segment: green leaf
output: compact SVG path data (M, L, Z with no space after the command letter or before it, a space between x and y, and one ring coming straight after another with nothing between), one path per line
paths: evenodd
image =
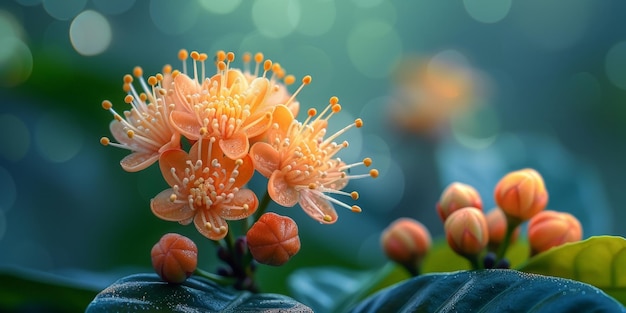
M623 304L626 304L626 238L614 236L595 236L579 242L565 244L534 256L525 264L519 267L521 271L568 278L584 282L596 286L615 298Z
M74 312L83 311L97 293L97 290L93 287L65 277L48 273L20 268L9 267L0 269L0 311L57 311Z
M626 308L594 286L567 279L525 273L514 270L491 269L476 271L462 271L450 273L428 274L416 277L378 292L362 302L351 311L352 313L375 312L550 312L626 312Z
M422 262L421 273L446 272L471 269L469 261L456 253L450 248L445 239L440 239L435 241ZM508 248L505 256L509 260L512 269L527 260L529 252L529 246L527 241L522 240L518 240Z
M407 278L409 276L404 269L392 263L388 264L377 271L357 271L334 267L305 268L293 272L288 279L288 284L291 294L298 300L312 308L316 312L344 312L357 302L373 292Z
M87 313L103 312L263 312L269 311L292 312L313 312L310 308L288 297L282 295L265 293L254 294L249 292L236 290L220 286L213 282L202 278L193 276L180 285L163 282L156 274L136 274L121 279L98 294L89 305L86 310Z

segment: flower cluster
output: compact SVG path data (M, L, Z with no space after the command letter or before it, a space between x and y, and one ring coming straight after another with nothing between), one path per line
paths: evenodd
M530 247L530 256L534 255L569 242L576 242L582 240L582 228L580 223L572 214L545 209L548 199L548 194L542 177L536 170L527 168L508 173L494 187L494 199L498 206L487 213L483 212L482 201L478 192L472 186L457 182L453 182L444 189L435 209L444 223L445 236L449 247L458 254L469 260L473 268L509 267L508 262L504 256L509 245L518 239L522 222L528 222L528 239ZM402 240L390 241L390 229L397 228L398 221L394 222L382 235L382 245L389 258L403 265L412 272L411 267L406 266L407 262L420 263L430 246L430 237L427 230L409 232L408 229L420 229L424 227L418 222L411 220L411 227L403 226ZM416 251L408 261L397 256L399 250ZM407 219L402 219L403 223L409 223ZM400 243L403 248L397 248Z
M360 118L333 134L327 133L330 118L342 110L337 97L331 97L327 106L319 114L315 108L308 109L304 122L296 119L301 106L296 98L305 85L311 84L311 77L307 75L294 93L290 94L287 87L297 81L293 75L287 75L281 65L265 58L261 53L243 55L243 69L234 68L235 53L220 51L213 58L216 71L211 77L206 75L207 54L181 50L178 56L182 63L182 70L175 70L167 64L162 72L144 79L142 68L136 67L131 75L124 76L123 90L127 93L123 101L130 106L121 115L113 109L113 104L106 99L101 106L113 114L110 130L114 140L105 137L101 138L101 144L126 149L131 152L119 162L123 169L130 172L140 171L157 162L163 177L170 187L154 197L150 204L152 212L161 219L187 224L193 223L200 233L211 240L220 241L229 234L229 221L247 219L253 215L253 222L257 221L265 210L269 199L284 207L292 207L299 204L306 213L321 223L334 223L338 218L335 205L357 212L362 211L359 206L348 204L336 197L343 197L353 200L359 199L358 191L343 191L351 179L379 176L376 168L362 174L350 174L349 169L359 166L369 167L372 161L369 157L355 163L347 163L337 157L337 153L348 146L348 141L335 141L349 129L362 127L364 122ZM245 187L256 171L268 179L267 192L260 202L255 192ZM263 263L285 263L274 260L257 260ZM255 239L255 235L248 234L248 240ZM282 223L268 223L276 227ZM268 254L257 253L253 256Z

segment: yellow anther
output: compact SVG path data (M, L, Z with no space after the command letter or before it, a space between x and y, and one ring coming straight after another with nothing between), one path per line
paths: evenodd
M317 189L317 184L314 183L310 183L308 186L308 188L312 190Z
M248 204L244 204L242 207L245 211L249 210L249 205Z
M217 50L216 57L216 61L219 62L224 61L226 58L226 54L223 50L219 50L218 52Z
M272 61L270 60L265 60L264 65L264 71L269 71L271 69L272 65Z
M233 62L235 59L235 54L232 52L228 52L226 56L226 58L229 62Z
M134 136L134 131L132 130L128 130L126 134L127 134L128 138L131 138L131 140Z
M333 112L333 113L337 113L341 111L341 105L339 104L334 104L334 106L333 104L331 108Z
M124 92L128 93L129 92L131 88L130 89L131 85L128 83L124 83L122 88Z
M351 208L351 211L355 213L361 213L362 211L362 210L359 206L355 205L354 204Z
M124 102L128 104L132 103L134 99L135 98L131 95L126 95L124 99Z
M128 84L132 83L133 79L133 77L131 75L127 74L125 76L124 74L123 80L125 84Z
M261 53L259 52L255 54L254 58L256 63L261 63L263 61L264 55Z
M171 194L169 198L170 202L173 202L177 200L177 198L176 194Z
M112 103L108 100L104 100L102 103L102 108L106 110L108 110L112 108Z
M137 66L135 67L134 67L133 71L133 75L136 77L141 77L143 74L143 69L141 67Z
M197 51L193 51L190 53L190 57L194 60L196 60L196 61L200 59L200 55Z
M329 101L330 104L333 105L337 104L339 100L338 97L334 96L332 96Z
M242 59L244 63L246 63L250 62L252 57L251 54L252 53L247 52L246 51L243 55Z
M368 157L363 159L363 164L367 167L369 167L372 163L373 162L371 158Z
M235 161L235 165L240 166L243 164L243 160L242 159L238 159L236 160Z
M154 86L157 84L157 78L154 76L150 76L147 81L149 85Z
M208 132L207 128L205 127L201 127L200 130L200 135L203 136L207 134Z
M307 75L303 77L302 82L305 85L307 85L311 83L312 79L313 78L309 75Z
M148 97L145 93L141 93L139 96L141 101L145 102L148 98Z
M180 71L178 70L174 70L172 73L172 78L173 78L177 77L180 73Z
M312 117L316 115L317 114L317 110L314 108L310 108L307 112L308 116L311 116Z
M219 71L224 71L226 69L226 65L223 61L219 61L217 65Z
M100 143L104 146L105 146L109 145L110 141L110 139L106 137L102 137L100 140Z
M357 118L355 121L355 125L358 129L359 128L363 126L363 122L361 118Z
M379 173L377 169L371 169L369 173L372 178L377 178L379 175Z
M278 74L281 71L281 67L279 63L273 63L272 66L272 71Z
M359 193L356 191L352 191L350 195L352 196L350 197L354 200L357 200L359 197Z
M202 62L206 60L207 58L208 60L208 55L205 53L201 53L199 59Z
M114 114L114 119L120 122L123 120L121 116L118 114Z
M158 72L155 76L157 80L158 81L162 81L163 79L163 74L159 73Z
M324 215L323 220L327 222L331 222L332 221L332 217L329 215Z
M178 58L182 61L186 60L188 57L188 51L184 49L180 49L182 50L179 50L178 54Z
M172 71L172 66L168 64L164 66L162 70L163 74L170 74Z
M219 231L217 231L221 234L222 233L227 233L227 229L226 226L220 226Z
M296 80L294 75L287 75L284 80L284 82L286 85L290 85L296 82L294 81Z

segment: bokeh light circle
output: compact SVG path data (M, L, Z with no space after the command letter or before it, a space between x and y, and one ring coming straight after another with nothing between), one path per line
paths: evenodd
M252 9L252 19L259 32L264 35L271 38L281 38L290 34L294 31L300 20L300 2L288 0L258 0L254 2Z
M617 43L610 48L606 55L605 60L605 71L607 76L611 82L613 84L621 89L626 89L626 41L622 41Z
M112 38L112 34L111 27L108 21L104 16L97 12L92 10L86 10L78 15L71 23L69 32L72 45L77 52L86 56L91 56L99 54L105 51L110 45Z
M30 48L18 38L14 37L0 37L0 86L11 87L18 85L28 79L32 73L33 65L33 58Z
M49 113L42 116L36 124L34 134L34 143L41 156L50 162L59 163L68 161L77 155L82 148L84 139L83 131L70 120L67 115L56 113Z
M348 54L353 65L362 73L371 78L380 78L387 77L401 55L402 47L401 39L394 28L386 22L378 19L370 19L361 22L355 26L348 36L347 43L347 48Z
M54 18L60 20L70 20L82 11L86 4L88 0L43 0L43 6L47 13Z
M30 145L30 133L26 125L22 120L15 116L10 114L2 114L0 117L0 157L1 157L14 162L18 161L24 157L28 150Z
M361 8L368 8L375 7L385 1L383 0L352 0L353 3L357 6Z
M15 182L10 172L9 172L4 168L0 166L0 190L2 190L2 197L0 197L0 212L8 212L13 206L17 197L17 190Z
M119 14L123 13L129 10L135 4L135 0L92 0L93 4L95 5L99 12L112 15Z
M300 2L301 18L296 30L300 33L311 36L319 36L328 32L334 24L336 16L336 9L334 1L324 0L309 0Z
M20 22L14 15L4 10L0 10L0 39L9 37L22 38L24 37L24 30Z
M500 121L493 107L486 105L474 109L473 111L461 114L452 118L451 123L453 135L457 142L466 147L474 149L483 149L489 147L496 140L500 130Z
M505 18L508 14L511 8L512 4L512 0L462 0L466 10L471 17L477 21L484 23L495 23Z
M219 14L226 14L230 13L234 11L240 6L241 0L230 0L226 1L222 0L197 0L201 7L208 11L212 13Z
M151 18L156 27L165 34L172 35L180 35L191 29L198 19L199 9L197 2L193 1L181 1L159 0L151 0L149 9Z

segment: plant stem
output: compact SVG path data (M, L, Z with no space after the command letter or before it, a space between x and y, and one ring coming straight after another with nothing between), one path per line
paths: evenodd
M256 222L266 210L269 205L271 198L268 193L267 190L263 197L255 214L254 213L254 218L253 222Z
M479 259L479 255L466 255L465 258L471 263L472 269L477 270L484 269L484 267L482 263Z
M224 286L231 285L233 284L234 280L231 278L225 277L205 271L197 268L194 272L194 274L198 276L203 277L209 280L217 283Z
M520 223L519 221L509 218L507 218L507 227L503 241L501 242L496 255L496 259L494 264L498 264L498 262L504 258L507 249L511 240L512 235L516 228Z

